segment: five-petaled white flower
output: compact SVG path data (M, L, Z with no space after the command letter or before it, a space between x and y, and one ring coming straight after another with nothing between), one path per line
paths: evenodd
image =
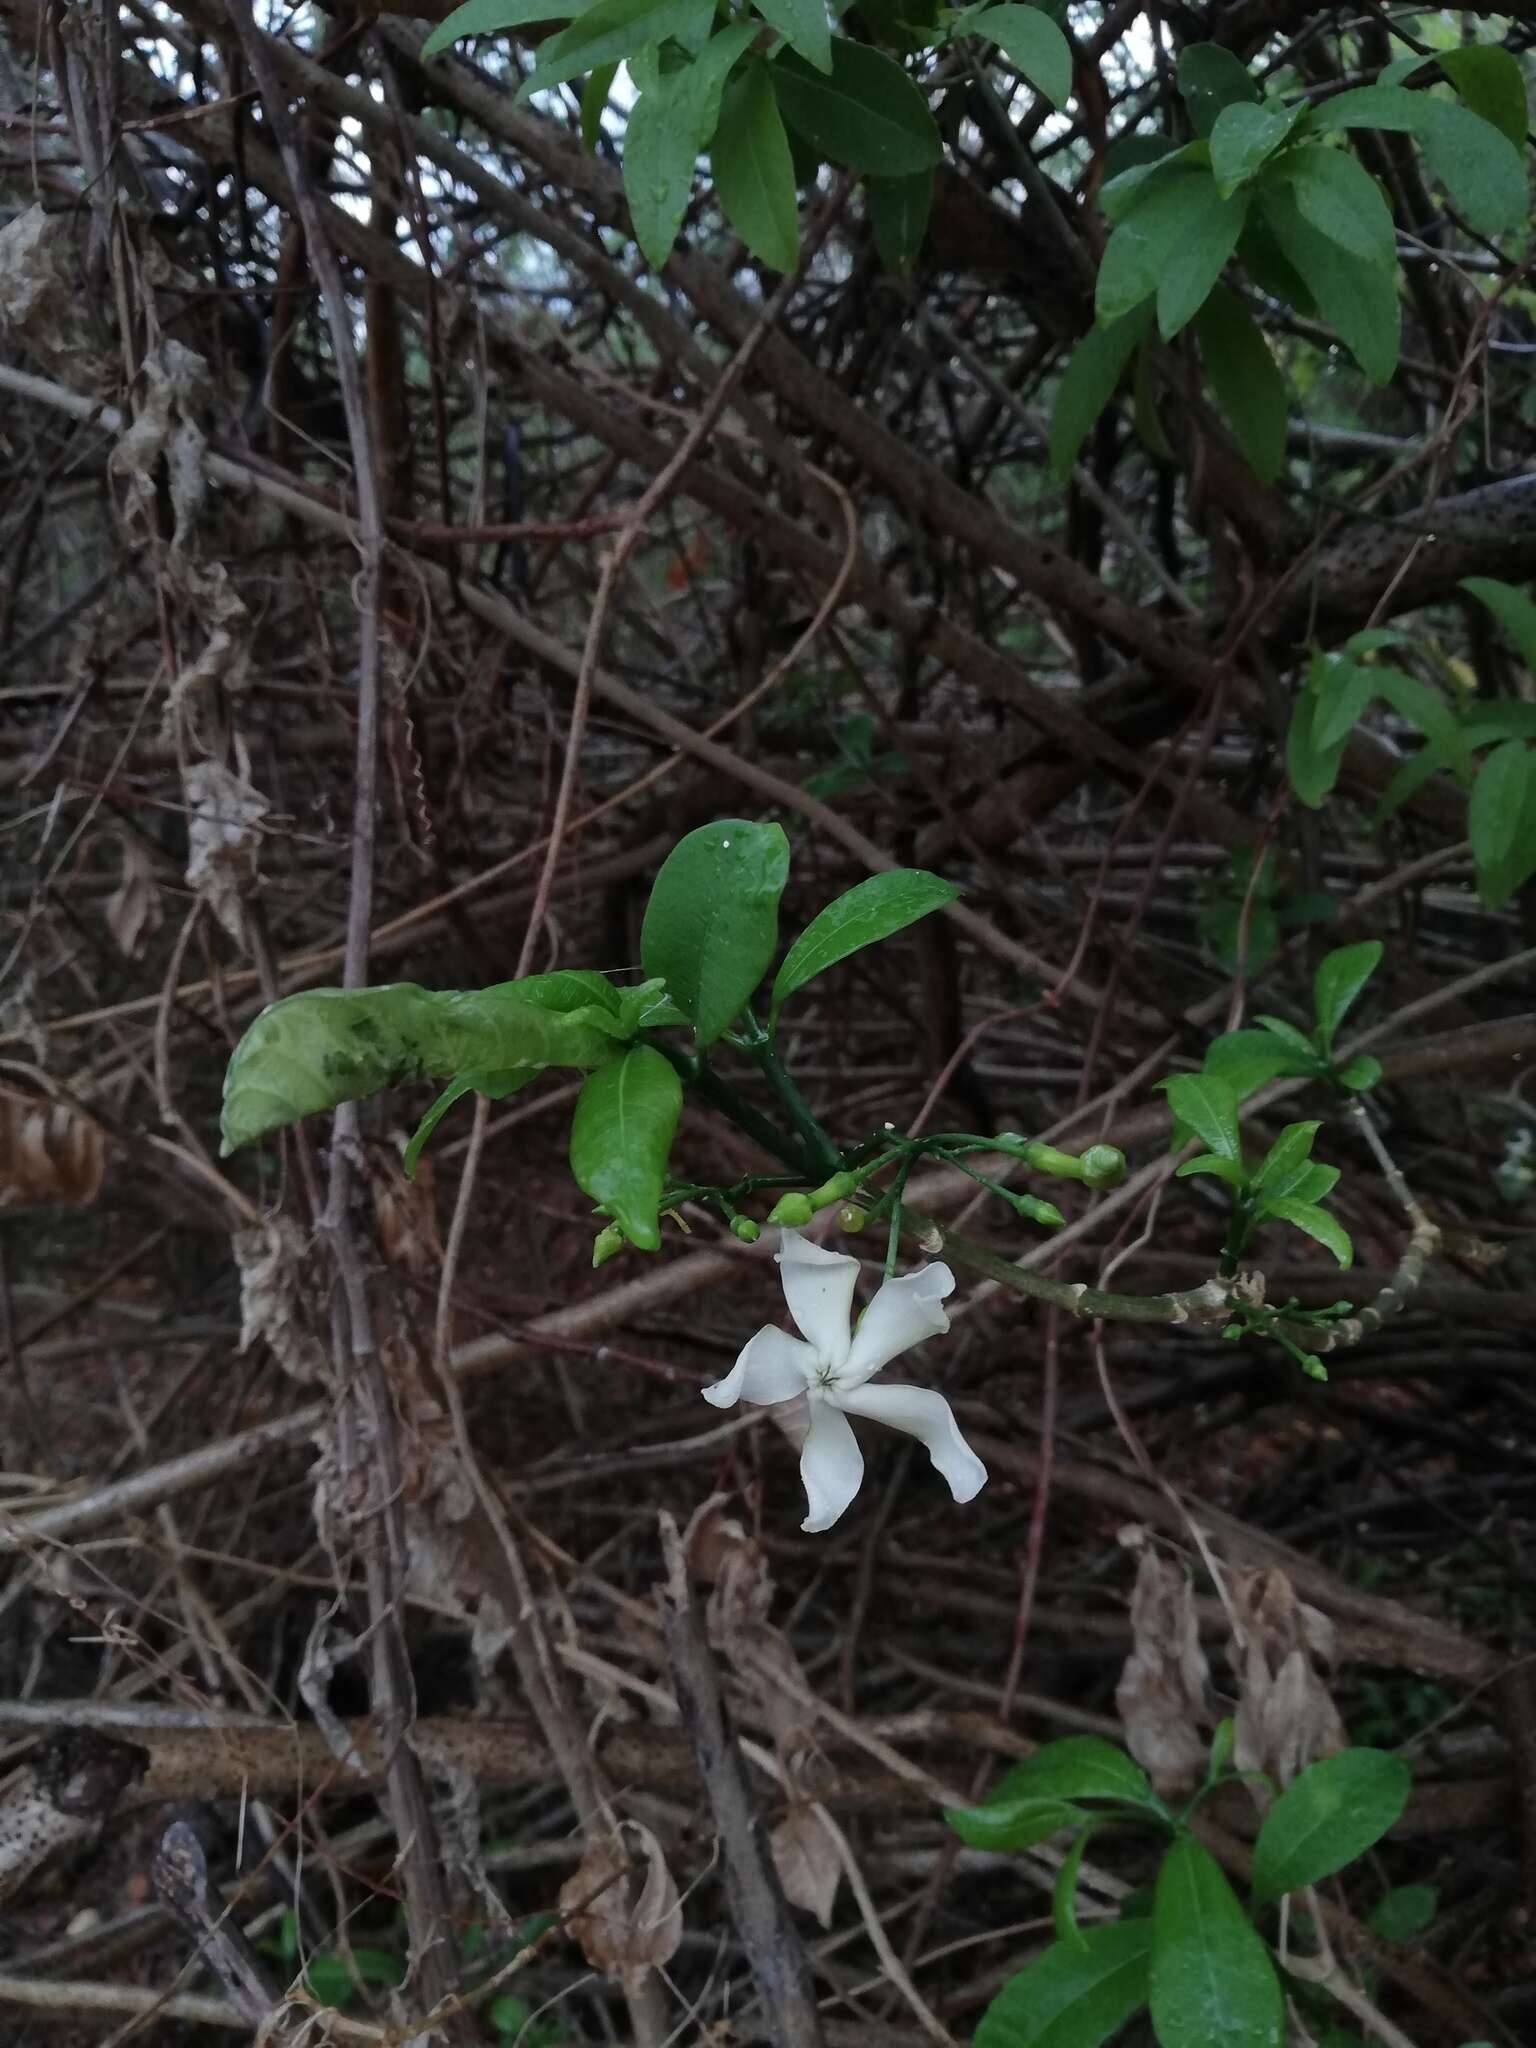
M783 1422L801 1444L800 1470L811 1511L801 1527L808 1532L825 1530L838 1520L855 1497L863 1477L863 1459L847 1415L866 1416L920 1439L957 1502L970 1501L987 1481L986 1469L962 1438L948 1402L938 1393L918 1387L868 1384L890 1361L924 1338L948 1331L949 1321L942 1304L956 1284L949 1267L936 1263L883 1282L856 1326L850 1327L858 1259L828 1250L785 1227L777 1256L789 1311L805 1341L769 1325L749 1340L728 1376L703 1390L705 1399L722 1409L742 1400L762 1406L804 1400L803 1416L787 1410Z

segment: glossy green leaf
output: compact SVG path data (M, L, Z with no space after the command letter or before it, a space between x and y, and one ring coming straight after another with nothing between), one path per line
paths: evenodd
M1175 1169L1175 1178L1210 1176L1218 1178L1234 1188L1246 1186L1246 1176L1240 1162L1205 1153L1183 1162Z
M1218 282L1194 321L1204 371L1217 405L1230 426L1243 457L1261 481L1272 482L1284 467L1288 410L1288 401L1284 381L1261 331L1235 293Z
M1300 1173L1294 1182L1283 1191L1285 1196L1292 1200L1309 1204L1318 1204L1330 1194L1340 1179L1340 1170L1336 1167L1312 1161ZM1276 1198L1278 1191L1269 1198Z
M1241 1163L1242 1156L1237 1111L1237 1098L1230 1084L1217 1074L1204 1073L1175 1075L1157 1084L1165 1093L1174 1116L1201 1140L1211 1154L1220 1159Z
M1066 1851L1052 1889L1052 1920L1059 1942L1086 1954L1083 1932L1078 1923L1076 1907L1077 1884L1082 1864L1096 1829L1090 1824L1081 1829Z
M830 73L832 68L831 31L825 0L752 0L757 12L786 38L791 47L819 72Z
M1384 950L1381 940L1369 940L1328 952L1319 964L1314 979L1314 1008L1319 1042L1325 1052L1331 1050L1337 1029L1380 963Z
M364 990L314 989L285 998L260 1012L237 1046L226 1071L222 1123L223 1155L297 1119L397 1084L469 1071L566 1065L592 1068L608 1056L619 1033L616 995L600 975L538 976L477 991L430 991L411 983Z
M518 89L517 102L610 62L626 62L670 39L691 43L713 14L712 0L595 0L563 30L540 45L536 68Z
M692 831L674 847L659 872L646 909L640 940L645 974L662 977L670 995L693 1024L701 1046L717 1040L752 997L767 968L777 943L778 905L788 874L789 846L781 826L724 819Z
M1266 1213L1291 1224L1321 1244L1333 1254L1341 1267L1348 1267L1352 1262L1353 1253L1351 1240L1342 1225L1334 1217L1311 1201L1304 1200L1295 1194L1266 1199L1264 1206Z
M1285 260L1294 268L1327 324L1333 328L1372 383L1383 384L1391 378L1398 359L1401 317L1395 265L1372 265L1349 256L1302 215L1293 194L1283 186L1265 187L1262 198L1263 213Z
M1180 53L1177 76L1178 87L1197 137L1209 137L1222 110L1229 106L1245 102L1257 103L1261 97L1260 84L1232 52L1219 44L1209 42L1189 44Z
M669 1061L652 1046L635 1045L589 1076L578 1099L571 1128L570 1163L578 1186L616 1222L629 1242L643 1250L655 1250L660 1242L658 1214L667 1161L682 1105L681 1082Z
M830 161L859 173L885 177L904 176L934 167L942 157L942 141L922 93L898 63L877 49L839 37L833 39L831 73L826 77L791 53L784 55L770 69L783 118Z
M1225 1081L1239 1102L1277 1077L1308 1074L1315 1070L1315 1055L1299 1056L1266 1031L1244 1029L1215 1039L1207 1049L1202 1070Z
M1040 7L1005 3L988 9L966 21L966 32L993 42L1024 78L1058 108L1066 108L1072 92L1072 53L1064 33Z
M1149 1992L1153 2026L1161 2048L1279 2048L1284 2036L1284 1998L1269 1950L1247 1918L1226 1877L1202 1844L1186 1835L1167 1852L1157 1879L1153 1920L1154 1946Z
M1079 1826L1092 1818L1087 1810L1057 1798L1027 1796L1006 1800L993 1800L977 1807L945 1809L945 1820L969 1847L995 1851L1018 1851L1030 1848L1069 1827Z
M468 1093L480 1093L492 1100L503 1099L528 1083L543 1069L537 1066L524 1066L498 1070L473 1071L459 1074L435 1100L421 1119L402 1153L402 1168L407 1178L413 1178L422 1151L447 1110Z
M973 2038L973 2048L1102 2048L1147 2001L1153 1925L1144 1918L1082 1929L1079 1943L1051 1945L1027 1969L1008 1980L982 2016Z
M1383 1070L1380 1061L1369 1055L1357 1055L1339 1070L1336 1077L1340 1085L1350 1090L1362 1092L1374 1086L1380 1081ZM1317 1195L1309 1195L1308 1199L1318 1199Z
M1252 1872L1254 1902L1263 1903L1331 1876L1370 1848L1400 1819L1411 1789L1411 1771L1399 1757L1378 1749L1352 1748L1313 1763L1283 1791L1265 1817L1254 1850Z
M898 276L910 275L917 261L927 229L934 188L934 173L929 170L891 178L869 178L865 184L877 251L884 266Z
M639 247L653 268L660 269L672 249L692 192L698 159L717 129L726 77L757 33L752 23L740 23L713 36L694 61L647 84L629 114L624 138L623 173L627 200Z
M1100 321L1115 321L1155 293L1158 321L1164 339L1178 333L1205 301L1236 244L1247 212L1248 196L1244 191L1223 200L1210 175L1195 168L1163 175L1139 197L1112 232L1101 263L1096 288L1096 311Z
M1461 586L1492 612L1514 641L1528 670L1536 676L1536 603L1523 591L1500 579L1484 577L1463 578ZM1533 707L1519 707L1529 711Z
M607 107L612 86L619 68L617 62L610 62L593 69L583 88L580 105L581 134L584 146L589 150L595 149L602 132L602 118Z
M1347 150L1325 143L1305 144L1288 154L1282 170L1302 215L1311 225L1346 252L1368 263L1391 265L1396 257L1396 232L1391 212L1379 184Z
M1371 678L1373 692L1419 729L1435 746L1438 756L1455 769L1463 781L1470 781L1472 765L1468 745L1457 718L1440 693L1417 678L1395 668L1376 666L1360 671Z
M1049 456L1052 473L1061 482L1069 476L1083 441L1114 392L1132 353L1150 326L1155 308L1149 296L1135 310L1112 322L1097 325L1078 343L1058 384L1049 429Z
M767 63L755 55L725 88L719 124L710 150L717 195L728 220L752 252L769 267L786 272L794 270L799 258L798 201L793 161Z
M1369 707L1378 689L1378 670L1358 663L1340 651L1315 656L1310 664L1307 686L1316 700L1312 734L1316 745L1324 751L1341 745Z
M1267 1034L1281 1041L1304 1063L1301 1071L1310 1071L1319 1064L1319 1056L1313 1040L1286 1019L1260 1012L1254 1020Z
M1071 1736L1047 1743L1030 1756L1011 1766L991 1793L991 1801L1008 1801L1027 1797L1066 1800L1099 1799L1157 1808L1158 1803L1146 1773L1118 1746L1097 1735Z
M1212 173L1219 191L1225 196L1250 180L1286 141L1295 124L1295 114L1275 105L1258 105L1247 99L1227 103L1218 113L1209 136Z
M1312 116L1311 131L1320 134L1360 126L1413 134L1453 204L1478 232L1492 236L1518 225L1527 210L1527 186L1522 154L1503 132L1468 107L1400 86L1378 85L1349 90L1324 103Z
M1525 148L1528 128L1528 112L1524 73L1513 53L1495 44L1462 45L1439 53L1439 65L1471 110L1500 130L1518 152Z
M772 986L771 1009L775 1017L782 1003L806 983L856 951L888 937L959 897L958 887L924 870L896 869L869 877L826 906L789 949Z
M532 23L568 18L575 10L547 0L467 0L433 29L422 46L422 57L430 57L439 54L457 40L474 35L495 34Z
M1536 873L1536 755L1524 741L1512 740L1492 750L1479 768L1468 806L1468 835L1476 864L1479 895L1486 907L1497 908Z
M1252 1185L1265 1191L1270 1198L1290 1193L1305 1169L1321 1121L1306 1121L1291 1124L1284 1128L1252 1177Z

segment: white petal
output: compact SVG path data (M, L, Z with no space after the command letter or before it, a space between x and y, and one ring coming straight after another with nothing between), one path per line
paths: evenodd
M810 1400L809 1427L801 1452L800 1473L807 1495L809 1512L801 1527L811 1533L826 1530L837 1521L856 1496L863 1477L863 1459L847 1417L816 1395Z
M773 1404L803 1394L816 1377L818 1358L811 1346L771 1325L760 1329L742 1351L728 1376L702 1390L705 1399L719 1408L731 1407L741 1400L758 1405Z
M899 1278L885 1280L862 1316L837 1383L840 1392L860 1385L894 1358L923 1339L949 1330L949 1321L941 1302L956 1286L952 1271L944 1264L930 1264Z
M880 1422L919 1439L925 1446L936 1470L945 1479L956 1502L971 1501L986 1482L987 1470L963 1439L947 1399L933 1391L909 1386L869 1385L831 1396L839 1408Z
M830 1251L790 1228L784 1228L777 1257L788 1307L797 1327L827 1365L840 1366L848 1355L853 1292L860 1261L848 1255Z

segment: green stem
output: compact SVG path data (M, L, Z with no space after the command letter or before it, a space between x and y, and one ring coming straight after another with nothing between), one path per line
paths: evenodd
M702 1054L694 1054L659 1041L656 1048L666 1056L686 1085L738 1128L796 1172L796 1178L804 1178L805 1162L793 1138L762 1114L733 1085L716 1074Z
M810 1108L793 1079L775 1051L770 1037L748 1012L749 1031L741 1036L739 1043L758 1066L795 1133L813 1169L813 1178L824 1179L841 1168L841 1154Z

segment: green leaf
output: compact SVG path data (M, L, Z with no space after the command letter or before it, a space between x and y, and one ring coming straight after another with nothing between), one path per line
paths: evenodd
M1166 1855L1157 1879L1153 1922L1154 1942L1150 1984L1151 2017L1160 2048L1280 2048L1284 2031L1284 1999L1267 1946L1249 1922L1220 1868L1201 1843L1186 1835Z
M1471 110L1502 132L1517 151L1523 151L1527 140L1528 114L1524 76L1518 60L1507 50L1494 44L1464 45L1439 53L1439 65Z
M1187 45L1180 54L1177 76L1178 89L1184 101L1197 137L1211 137L1217 118L1226 107L1244 102L1256 103L1262 98L1259 83L1233 53L1219 44L1208 42Z
M1198 1137L1216 1158L1241 1164L1242 1156L1238 1125L1237 1098L1230 1084L1218 1075L1206 1072L1173 1076L1157 1084L1165 1093L1174 1115Z
M1272 105L1256 105L1245 99L1229 103L1220 109L1210 133L1211 168L1218 190L1225 196L1249 181L1285 142L1294 126L1298 110L1290 112Z
M784 120L832 162L857 172L879 176L903 176L934 167L942 157L942 140L922 94L898 63L878 49L840 37L833 39L831 76L824 76L790 53L771 66L774 87Z
M1082 442L1112 396L1130 356L1150 325L1154 309L1151 297L1121 319L1095 326L1076 347L1057 387L1049 430L1049 455L1052 474L1061 482L1069 476Z
M422 47L423 58L438 55L456 41L472 35L495 34L507 29L555 19L567 19L574 10L548 0L467 0L433 29Z
M1294 1195L1275 1197L1264 1202L1265 1213L1290 1223L1332 1252L1341 1268L1352 1264L1352 1243L1347 1233L1334 1217L1311 1201L1301 1199Z
M1243 1030L1218 1037L1207 1049L1202 1070L1225 1080L1239 1102L1276 1077L1309 1074L1315 1070L1316 1060L1310 1049L1304 1059L1264 1030Z
M1266 186L1262 199L1263 211L1284 256L1300 276L1323 318L1335 331L1374 384L1386 384L1397 364L1401 320L1396 266L1366 264L1349 256L1305 219L1288 188Z
M1072 92L1072 52L1064 33L1041 8L1035 6L1007 4L989 8L966 22L966 32L992 41L1031 85L1060 109L1066 109Z
M713 14L711 0L595 0L562 31L539 46L537 68L525 79L516 96L516 103L609 62L626 62L672 38L687 44Z
M1465 106L1401 87L1377 85L1349 90L1324 103L1312 116L1310 131L1319 134L1360 126L1414 134L1432 171L1442 181L1453 204L1476 231L1491 237L1519 224L1527 209L1527 185L1521 152L1500 130Z
M1237 1162L1206 1153L1194 1157L1180 1164L1175 1170L1175 1177L1180 1178L1208 1175L1219 1178L1236 1189L1246 1186L1246 1177L1241 1165Z
M1417 678L1395 668L1373 667L1360 672L1372 678L1374 692L1417 727L1435 746L1437 759L1443 758L1464 781L1470 781L1472 769L1469 748L1459 721L1440 694Z
M989 1802L1006 1802L1027 1797L1066 1800L1101 1799L1161 1809L1145 1772L1121 1748L1101 1737L1088 1735L1062 1738L1044 1745L1032 1755L1010 1767L990 1795Z
M329 1950L320 1951L311 1958L304 1972L306 1988L321 2005L341 2009L356 1997L359 1984L395 1987L404 1982L405 1970L399 1958L386 1950L353 1944L347 1957Z
M945 1820L968 1846L995 1851L1019 1851L1033 1846L1064 1829L1080 1825L1091 1817L1087 1810L1060 1799L1040 1797L1023 1797L966 1808L945 1809Z
M1218 282L1196 317L1195 326L1203 367L1218 406L1231 427L1243 457L1260 480L1271 483L1284 467L1288 406L1284 381L1261 331L1235 293Z
M1340 1085L1353 1091L1362 1092L1374 1086L1380 1081L1383 1072L1380 1061L1369 1055L1358 1055L1338 1071L1335 1077Z
M1381 961L1384 949L1381 940L1369 940L1329 952L1319 963L1314 979L1314 1008L1319 1043L1325 1052L1330 1052L1336 1031Z
M466 1093L480 1093L492 1100L500 1100L521 1088L542 1070L537 1066L525 1066L499 1070L486 1070L459 1074L436 1099L423 1116L402 1153L402 1168L407 1178L413 1178L422 1151L447 1110Z
M409 982L364 990L314 989L285 998L261 1011L239 1042L225 1071L221 1155L302 1117L396 1084L476 1070L536 1069L549 1064L592 1068L607 1057L619 1032L616 995L601 975L539 976L475 991L430 991ZM570 996L569 1007L556 1006L561 995Z
M589 151L595 149L602 132L602 117L607 107L613 82L619 67L616 61L598 66L592 71L583 89L580 106L581 133L583 144ZM626 152L628 147L632 129L626 129Z
M910 275L917 261L927 228L933 194L934 173L930 170L892 178L870 178L865 182L877 253L887 269L900 276Z
M1317 230L1342 249L1368 263L1391 266L1396 256L1396 231L1389 206L1378 183L1347 150L1321 143L1304 145L1289 153L1279 171L1291 188L1301 214Z
M1279 1040L1291 1049L1298 1059L1305 1063L1299 1071L1308 1072L1316 1070L1322 1063L1313 1040L1285 1019L1260 1012L1254 1020L1268 1035Z
M775 1016L786 999L819 974L856 951L884 939L959 897L958 887L924 870L896 869L869 877L826 906L793 944L780 967L772 987L771 1012Z
M624 139L623 176L632 221L641 251L654 269L662 268L676 239L693 187L698 158L716 131L726 76L757 33L752 23L740 23L711 38L695 61L647 86L630 111Z
M1270 1201L1282 1193L1291 1200L1312 1204L1319 1203L1329 1195L1340 1179L1340 1169L1314 1161L1306 1167L1292 1185L1282 1191L1277 1189L1269 1196Z
M799 258L798 202L793 161L767 63L756 55L725 88L719 124L711 145L711 161L718 198L727 218L754 255L770 267L787 272L794 270Z
M1210 176L1198 170L1184 170L1163 176L1129 209L1109 238L1100 267L1096 291L1096 311L1101 322L1117 320L1155 292L1160 332L1166 340L1181 330L1204 303L1238 240L1249 204L1246 191L1223 200Z
M829 74L832 69L831 34L825 0L752 0L757 12L784 36L792 48L818 71Z
M1411 1771L1399 1757L1378 1749L1352 1748L1313 1763L1279 1796L1264 1819L1253 1854L1252 1886L1255 1903L1263 1903L1333 1875L1374 1845L1399 1820L1411 1789Z
M1060 1866L1052 1891L1052 1918L1058 1940L1082 1953L1086 1952L1082 1931L1078 1923L1076 1912L1077 1883L1082 1863L1096 1829L1089 1825L1083 1827L1069 1846Z
M637 1044L592 1074L581 1089L571 1127L570 1160L576 1182L618 1225L629 1242L643 1250L657 1250L660 1242L658 1215L666 1165L682 1104L681 1083L672 1065L655 1047Z
M1252 1187L1264 1189L1269 1197L1288 1194L1305 1170L1320 1121L1307 1121L1290 1124L1284 1128L1252 1177Z
M641 956L646 975L662 977L671 996L693 1024L701 1047L716 1042L749 1000L763 977L777 942L778 905L788 874L789 846L781 826L724 819L690 832L674 847L659 872L646 909L641 936Z
M1439 1893L1435 1886L1427 1884L1408 1884L1394 1888L1385 1895L1368 1917L1365 1924L1375 1934L1394 1943L1407 1943L1426 1931L1433 1922L1439 1910Z
M1536 676L1536 604L1522 591L1502 580L1488 577L1463 578L1461 586L1490 610L1514 640L1528 669Z
M1052 1945L1021 1973L1008 1980L982 2016L974 2036L973 2048L1101 2048L1145 2003L1148 1993L1153 1924L1144 1918L1084 1928L1078 1943Z
M1497 908L1536 873L1536 756L1525 742L1513 739L1494 749L1484 760L1474 782L1468 808L1468 834L1476 865L1479 896L1487 908Z

